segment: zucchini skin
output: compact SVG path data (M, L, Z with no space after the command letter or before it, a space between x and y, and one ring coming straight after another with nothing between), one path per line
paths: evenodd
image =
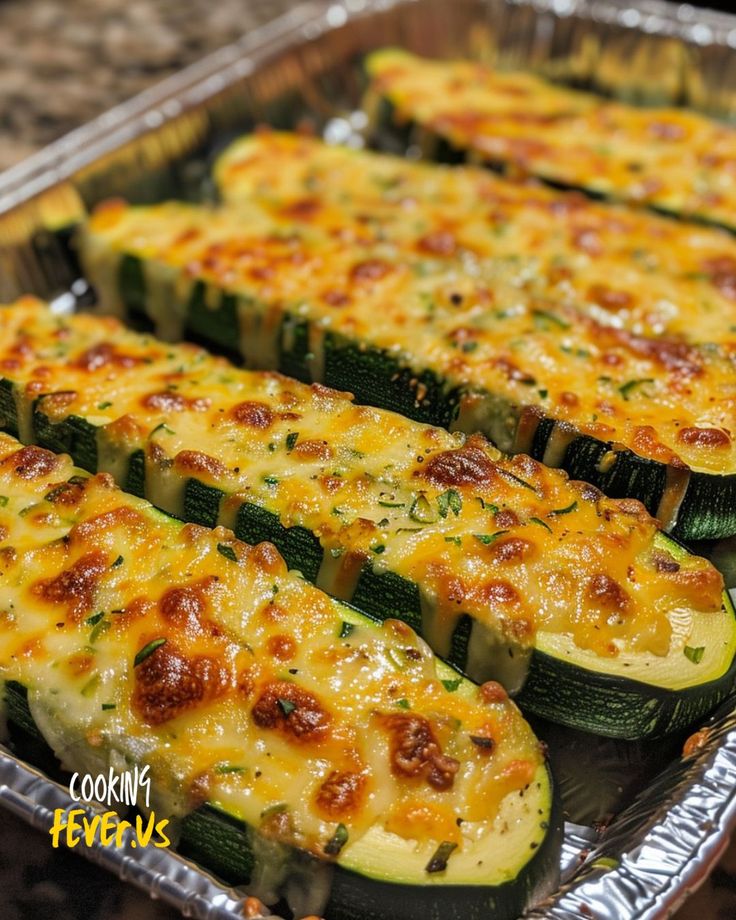
M324 335L324 372L319 382L336 389L352 392L358 402L397 412L413 420L446 428L466 430L461 417L462 396L485 395L466 391L426 369L414 367L407 361L386 351L330 332ZM669 474L677 471L658 461L640 457L631 450L580 433L570 441L558 465L576 479L591 483L612 498L635 497L656 517L664 498ZM667 532L683 541L723 539L736 534L736 474L721 475L691 471L674 522L665 522ZM233 298L199 281L186 306L185 338L193 338L205 346L242 364L242 356L234 352L231 344L238 340L239 332ZM281 329L278 367L272 369L306 382L313 381L309 365L309 322L285 311ZM139 288L143 274L142 261L129 253L123 257L117 279L119 297L127 309L135 311L145 296ZM479 430L494 443L499 444L499 425L506 426L504 437L511 440L523 407L510 405L506 422L490 414L472 420L472 430ZM550 439L559 431L570 432L570 426L545 416L538 426L528 454L543 461ZM206 307L206 291L219 297L217 310ZM600 463L606 454L615 458L611 464ZM140 267L134 272L129 265L137 261ZM172 304L177 298L172 288Z

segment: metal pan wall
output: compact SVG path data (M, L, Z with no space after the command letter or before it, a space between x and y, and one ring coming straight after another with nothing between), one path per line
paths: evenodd
M92 302L63 228L79 219L89 207L112 195L143 203L173 197L200 200L213 197L208 170L216 153L233 137L262 123L292 128L306 121L333 140L361 143L362 55L375 48L393 44L436 57L465 56L506 66L532 67L553 77L640 103L684 104L726 119L736 115L736 17L650 0L636 4L609 0L377 0L307 3L70 134L0 177L0 303L27 292L55 299L61 309ZM530 914L537 920L652 918L666 916L702 878L721 852L736 821L736 703L731 702L712 719L696 754L682 758L683 737L652 743L615 742L536 722L534 728L550 745L552 761L569 819L563 849L561 890ZM211 920L242 916L242 898L173 853L160 854L153 865L141 850L103 850L97 846L87 855L193 917ZM0 801L37 826L46 827L54 807L65 807L65 790L25 767L0 748Z

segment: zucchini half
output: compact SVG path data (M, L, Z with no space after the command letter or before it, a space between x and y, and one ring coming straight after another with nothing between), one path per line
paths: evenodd
M517 709L496 683L479 688L433 657L423 642L402 622L379 623L328 597L289 571L272 545L246 546L223 528L211 531L176 521L113 486L110 476L83 477L70 459L0 436L1 566L0 677L9 684L7 709L28 735L29 722L18 703L19 686L25 688L32 722L67 769L93 775L149 765L156 818L190 815L203 801L228 818L205 828L191 817L187 834L207 861L231 861L237 881L271 904L284 895L298 916L324 910L329 919L356 915L409 917L514 917L555 884L560 830L543 751ZM330 895L329 865L336 870Z
M736 623L718 572L705 560L684 552L660 531L638 502L607 500L597 490L522 455L505 459L479 436L469 438L410 421L393 413L354 405L349 396L266 373L243 371L192 346L169 345L123 329L115 319L81 315L59 319L38 301L27 300L0 311L0 359L6 375L0 387L2 425L28 442L68 452L88 470L106 472L171 515L205 526L226 525L247 542L273 541L290 564L329 593L374 616L405 619L441 655L478 681L497 679L530 710L573 726L629 739L684 728L720 702L733 686Z
M272 369L353 392L359 401L398 411L414 419L471 433L480 430L506 453L527 453L617 497L637 497L677 538L714 539L736 534L736 422L732 400L733 358L721 348L690 345L673 336L650 337L602 323L562 299L555 302L528 289L533 271L508 261L480 258L471 250L453 248L453 237L435 211L428 212L409 238L385 237L380 208L373 217L367 208L359 235L349 220L345 229L283 213L267 204L253 201L217 211L176 203L145 209L109 203L93 215L80 236L82 264L108 310L146 316L165 339L188 337L240 356L247 366Z
M651 208L666 214L736 229L736 183L730 167L736 155L736 130L731 126L681 108L639 108L549 82L529 73L496 71L477 62L427 60L399 49L387 48L367 56L366 68L370 83L364 104L376 128L397 127L405 139L420 144L424 154L456 162L465 158L503 168L516 169L554 184Z
M664 334L692 344L717 344L732 348L736 342L736 303L733 280L736 269L736 238L722 231L668 219L646 212L585 198L578 193L560 192L533 182L510 181L482 167L450 166L329 144L317 138L287 132L261 131L237 139L216 159L213 178L223 201L232 205L255 200L283 216L362 238L367 215L380 224L383 240L412 245L420 238L419 227L445 224L447 249L470 252L490 269L512 264L524 282L524 290L551 301L564 300L597 321L656 338Z

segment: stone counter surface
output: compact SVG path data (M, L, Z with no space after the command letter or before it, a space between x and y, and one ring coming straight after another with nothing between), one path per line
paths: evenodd
M291 7L286 0L61 0L0 0L0 170L12 165L45 144ZM51 849L49 838L0 809L0 920L173 920L178 914L68 851ZM676 920L736 920L736 847L731 847L707 882L676 915Z

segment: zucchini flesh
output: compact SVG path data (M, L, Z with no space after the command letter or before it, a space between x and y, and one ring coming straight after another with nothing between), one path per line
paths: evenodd
M479 688L436 659L404 623L381 624L328 597L289 571L272 546L246 547L222 527L213 531L182 524L116 489L108 476L82 477L68 459L0 435L0 470L3 579L0 666L10 717L30 735L37 729L67 769L92 774L147 764L152 774L152 806L159 816L190 814L203 799L231 819L218 833L207 832L201 811L188 830L205 858L211 853L221 871L233 872L267 901L294 891L295 879L316 888L322 867L331 862L379 899L385 882L399 893L402 917L418 917L412 892L428 887L439 908L466 892L473 917L495 910L510 920L528 904L531 892L554 884L558 827L552 828L552 792L543 754L528 725L498 686ZM332 919L356 909L349 886L336 885L326 913ZM424 867L444 839L459 843L444 872L428 875ZM399 756L408 728L429 734L409 767ZM347 842L331 859L324 850L339 821L347 830ZM322 902L294 905L298 915L323 909ZM377 842L392 852L392 867L375 854ZM28 689L28 720L20 703L19 686ZM477 746L471 738L493 736L492 745ZM228 846L240 849L226 864Z
M43 304L28 300L0 312L0 348L15 427L43 446L69 450L92 470L108 472L169 513L206 527L223 523L248 542L273 541L291 565L328 592L375 616L402 618L425 637L434 650L479 680L500 679L527 707L565 723L627 738L673 731L695 720L723 698L734 680L734 618L717 571L703 559L678 551L636 501L615 501L524 456L504 459L484 441L417 424L392 413L355 406L346 395L267 374L240 370L191 346L167 345L123 329L114 319L83 316L57 318ZM595 674L618 683L618 694L630 703L609 714ZM21 353L23 366L10 367L11 356ZM692 647L700 649L697 663L687 656ZM571 707L567 687L579 704Z
M147 209L109 204L92 217L80 239L83 262L107 309L124 311L127 298L120 267L140 257L148 286L148 312L163 338L181 338L195 313L201 330L237 295L237 320L230 337L248 366L288 370L300 377L354 392L358 400L401 412L419 420L468 432L480 430L506 452L530 452L550 466L560 466L615 497L637 497L677 538L700 539L723 537L736 533L736 425L730 392L734 364L723 348L690 345L672 336L649 336L603 324L577 306L538 295L532 288L533 266L478 257L472 246L451 248L440 214L430 209L412 237L385 240L380 208L357 250L352 227L342 236L330 222L302 221L260 200L217 211L172 203ZM207 294L193 296L204 282Z
M495 71L476 62L428 60L397 49L384 49L369 55L365 64L371 82L365 107L384 121L388 116L431 152L433 134L442 139L440 154L462 160L464 156L496 166L520 169L543 180L672 214L736 230L736 184L729 166L736 155L736 132L732 127L683 108L639 108L554 84L528 73ZM420 139L410 131L413 123L422 128Z

